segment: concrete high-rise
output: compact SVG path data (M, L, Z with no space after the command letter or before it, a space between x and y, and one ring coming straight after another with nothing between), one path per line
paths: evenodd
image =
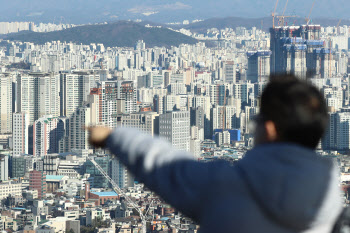
M174 111L160 115L159 122L159 133L160 137L164 138L170 142L175 149L186 151L190 151L190 113L187 111Z
M10 177L13 178L17 178L24 177L27 169L26 168L26 160L23 156L17 155L12 155L10 159L10 167L9 165L10 171Z
M126 167L116 158L115 158L111 160L111 161L110 171L111 177L116 183L120 188L124 188L133 187L134 185L134 178L130 173Z
M253 52L249 52L247 53L248 59L248 63L247 80L249 80L253 83L262 82L268 81L270 74L270 63L271 51L255 51Z
M2 73L4 74L0 74L0 113L1 111L0 118L0 133L2 134L7 133L11 133L12 131L12 122L13 100L12 90L13 84L13 79L11 75L10 74L6 74Z
M236 67L234 61L227 61L223 63L224 78L224 82L227 83L236 83Z
M215 84L209 86L210 99L210 103L212 104L216 104L221 106L226 105L227 101L226 89L226 85L224 84Z
M43 116L34 122L33 129L33 152L34 156L38 156L40 157L49 154L54 153L58 153L59 149L58 138L57 132L58 134L57 126L58 122L58 118L54 118L51 116Z
M118 91L117 84L118 83L114 82L104 81L106 82L101 82L99 83L97 88L92 88L90 93L89 102L95 102L98 109L98 121L106 126L113 127L113 115L114 117L117 113L118 107L117 95ZM96 98L97 99L92 99L92 98Z
M137 90L136 85L134 81L123 81L118 83L118 94L117 98L125 100L125 113L133 113L137 112L137 105L136 107L137 99Z
M96 123L92 117L92 112L91 108L87 106L82 106L84 107L79 107L71 116L69 120L69 142L68 146L69 150L70 151L74 149L83 150L88 150L89 148L88 137L88 132L85 130L81 130L86 126L95 125Z
M314 74L317 68L312 65L314 57L313 53L315 49L323 47L323 43L320 39L320 33L321 27L318 25L304 25L302 26L291 26L287 27L285 26L272 28L270 31L271 35L271 42L270 42L272 54L271 55L271 73L288 73L293 74L301 78L305 78L309 75Z
M136 128L142 132L153 136L159 132L159 114L158 114L154 112L141 112L143 113L126 114L122 114L118 116L118 125L129 128Z
M22 74L17 77L17 111L27 113L29 118L29 124L32 125L34 121L45 115L51 115L54 117L58 117L60 114L60 105L59 92L60 88L59 83L59 75L55 74L41 73L30 73L28 74Z
M214 106L211 111L212 133L213 132L217 129L232 129L232 118L235 114L239 114L240 113L240 109L236 109L235 107L231 106Z
M99 74L84 72L76 72L74 73L62 73L60 76L60 110L61 116L65 116L69 117L77 108L83 105L84 101L87 101L87 98L90 93L90 88L97 88L97 82L101 79Z
M346 151L350 149L350 113L348 112L341 112L336 114L335 124L336 138L336 149L340 151Z
M38 192L38 197L39 199L44 198L44 197L46 193L46 172L34 170L29 172L29 190L37 190Z
M13 116L13 155L19 155L28 154L29 147L28 146L29 135L28 134L29 121L29 117L27 113L14 113Z
M9 157L8 155L4 155L0 154L0 181L7 181L9 177L8 178L9 172Z
M325 150L337 150L337 122L338 114L336 113L329 113L329 118L327 130L325 134L322 139L322 149ZM340 120L339 121L340 123Z

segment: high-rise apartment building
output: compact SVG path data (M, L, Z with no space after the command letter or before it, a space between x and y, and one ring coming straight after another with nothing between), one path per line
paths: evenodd
M90 93L91 93L90 101L88 102L95 102L98 109L98 121L106 126L113 127L113 119L117 113L118 109L117 93L118 93L117 83L115 82L105 81L106 82L101 82L99 83L97 88L92 88ZM92 98L96 98L93 101Z
M154 112L141 112L143 113L123 114L119 115L118 118L118 125L129 128L135 128L146 134L152 135L158 134L159 130L159 114L158 114Z
M86 130L82 130L83 128L87 126L96 125L95 121L98 117L95 117L95 113L93 112L91 107L87 105L87 106L80 107L73 113L69 119L69 131L68 146L69 150L67 151L78 150L88 150L89 148L88 137L88 133Z
M225 83L236 83L236 67L234 62L232 61L227 61L223 63L224 79Z
M116 183L120 188L124 188L133 187L134 185L134 177L130 173L126 167L116 158L115 158L111 160L110 173L112 180L114 180Z
M190 113L187 111L174 111L160 115L159 122L159 133L160 137L164 138L170 142L175 149L186 151L190 151Z
M164 96L166 95L162 95L156 94L155 96L154 94L153 103L153 111L157 112L159 114L163 114L164 112Z
M327 130L323 138L322 139L322 149L325 150L337 150L337 125L338 113L329 113L329 118Z
M32 125L34 121L45 115L51 115L54 117L58 117L60 114L60 105L59 92L60 88L59 81L59 74L37 73L29 73L27 74L22 74L17 77L17 111L27 113L29 118L29 124Z
M192 107L190 110L190 122L191 126L195 126L199 128L197 129L204 129L205 125L205 115L203 107L199 107L195 108Z
M178 95L167 95L163 97L163 112L165 113L170 111L179 110L180 110L180 96Z
M28 143L29 137L28 133L29 121L29 114L25 113L21 112L23 113L14 113L13 116L13 155L19 155L28 154L28 150L29 148Z
M133 113L137 112L137 105L136 107L137 101L137 90L136 85L134 81L121 81L123 82L118 82L118 94L117 98L125 100L125 113Z
M226 85L224 84L214 84L216 85L211 85L209 86L210 98L210 103L212 104L216 104L221 106L226 105L227 101L226 89Z
M2 134L7 133L11 133L12 131L12 122L13 100L12 90L13 84L13 78L11 74L6 74L2 73L1 75L0 73L0 112L1 110L0 119L0 133Z
M57 129L57 133L58 149L58 153L62 153L70 151L69 150L69 118L67 117L60 117L58 118Z
M99 74L84 72L77 72L73 73L62 73L60 76L60 110L61 116L65 116L69 117L78 107L82 106L85 101L87 101L88 96L90 93L91 88L96 88L97 84L100 80L100 76Z
M337 150L342 151L346 151L350 149L350 113L348 112L341 112L336 114L336 118L334 122L331 121L330 124L335 123L335 127L330 126L330 129L335 128L336 136L336 146Z
M343 91L342 87L332 86L324 86L321 91L322 91L326 101L326 103L330 110L334 111L332 112L340 110L343 106ZM334 109L331 109L332 108Z
M59 149L58 137L57 133L58 133L57 127L58 123L58 118L54 118L51 116L43 116L34 122L33 129L33 152L34 156L38 156L40 157L49 154L54 153L58 153Z
M0 181L7 181L9 177L8 178L9 172L9 156L7 155L0 154Z
M270 63L271 51L262 50L260 51L249 52L247 53L248 59L248 63L247 80L250 80L252 84L253 83L268 81L269 80L270 72Z
M214 106L211 111L212 112L211 117L212 127L212 131L213 133L215 129L232 129L232 118L235 114L239 114L240 110L241 109L236 109L235 107L231 106Z
M240 99L243 106L246 105L248 105L250 101L250 96L253 95L254 97L254 84L253 84L249 82L245 83L235 84L233 86L233 95L234 99Z

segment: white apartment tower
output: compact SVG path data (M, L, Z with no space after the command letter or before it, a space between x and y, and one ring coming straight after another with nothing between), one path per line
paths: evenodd
M92 112L91 108L87 106L82 106L84 107L79 107L71 116L69 120L69 151L74 150L72 149L83 150L88 150L89 148L88 137L88 133L86 130L82 130L84 126L96 125L92 116Z
M12 105L12 76L11 76L7 74L0 74L0 112L1 110L0 119L0 133L2 134L7 133L11 133L12 131L12 110L13 112Z
M233 61L226 61L223 66L224 72L224 79L225 83L236 83L236 69L235 65Z
M158 114L154 112L141 112L143 113L125 114L121 115L120 118L120 125L124 127L131 128L135 128L146 134L152 135L153 136L155 132L158 128L158 124L157 119L158 121L159 114Z
M28 133L29 121L29 117L27 113L14 113L13 116L13 155L17 155L28 154Z
M84 72L78 72L76 73L62 73L60 76L60 110L61 116L65 116L69 117L77 108L83 105L83 102L87 101L88 96L90 93L91 88L97 87L97 83L100 79L100 75Z
M190 151L190 112L186 111L174 111L160 115L159 122L159 133L160 137L164 138L170 142L175 149L186 151Z
M9 177L8 176L9 172L8 167L9 169L9 156L7 155L1 155L0 153L0 181L7 181Z
M18 87L17 94L17 110L20 112L24 112L28 113L29 119L29 124L33 124L35 120L36 120L45 115L51 115L54 117L58 117L60 114L60 107L59 92L60 88L59 83L59 77L57 74L39 73L30 73L17 76L17 83Z

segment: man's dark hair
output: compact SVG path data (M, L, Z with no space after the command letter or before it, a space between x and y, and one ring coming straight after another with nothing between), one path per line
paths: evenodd
M275 75L270 77L270 81L264 90L261 97L261 105L260 114L263 120L266 121L271 120L276 126L279 141L296 143L311 148L316 148L328 125L328 116L327 107L323 95L313 86L305 81L300 80L296 77L292 75Z

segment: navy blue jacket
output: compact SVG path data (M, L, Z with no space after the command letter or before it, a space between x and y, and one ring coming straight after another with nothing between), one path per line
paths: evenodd
M194 160L193 156L186 152L173 150L169 143L161 139L145 135L134 129L118 128L107 138L107 147L123 162L139 181L143 183L184 214L196 221L200 226L200 232L213 233L246 232L287 233L298 232L317 233L330 232L342 208L338 174L336 167L332 161L318 156L314 151L297 145L278 143L268 144L257 146L246 154L243 159L233 165L224 161L219 161L203 163Z

